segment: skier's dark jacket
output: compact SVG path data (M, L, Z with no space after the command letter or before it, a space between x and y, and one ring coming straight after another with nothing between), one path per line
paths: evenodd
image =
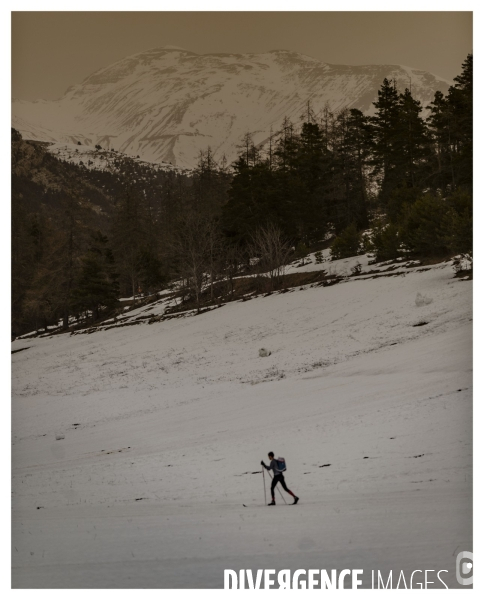
M274 473L274 475L280 474L283 472L277 469L277 461L274 459L272 459L269 465L270 466L264 465L267 470L271 470L272 469Z

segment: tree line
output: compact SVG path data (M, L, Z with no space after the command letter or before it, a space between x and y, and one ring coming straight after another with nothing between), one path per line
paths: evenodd
M248 134L234 168L234 176L222 220L226 235L244 244L261 223L270 222L277 225L289 240L310 246L329 234L337 236L336 249L339 256L354 251L360 240L360 233L372 223L376 230L372 245L379 257L396 258L403 248L419 254L444 254L448 252L469 252L472 242L472 57L468 55L462 71L445 95L438 91L428 107L428 118L422 118L423 106L413 97L410 88L399 93L394 82L385 79L378 93L374 116L367 116L357 109L345 109L335 113L326 108L318 119L314 116L309 103L302 125L298 128L286 118L280 132L270 138L263 151L254 145Z

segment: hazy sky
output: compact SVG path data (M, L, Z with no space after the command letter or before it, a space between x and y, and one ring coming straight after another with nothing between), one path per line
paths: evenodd
M129 55L169 44L179 46L200 54L219 52L254 53L277 49L288 49L312 56L325 62L354 65L367 64L401 64L426 70L451 81L460 71L461 64L472 48L472 13L468 12L250 12L243 13L105 12L13 12L12 17L12 95L17 98L31 100L40 98L51 99L60 97L71 84L78 83L96 70Z

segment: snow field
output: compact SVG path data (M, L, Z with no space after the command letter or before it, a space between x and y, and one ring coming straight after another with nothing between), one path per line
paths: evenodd
M455 586L455 554L472 549L471 282L456 280L449 262L422 272L410 271L404 275L361 280L231 303L203 315L82 335L15 341L11 348L31 347L12 356L13 494L13 587L223 587L223 568L363 568L365 585L369 585L370 570L448 569L448 587ZM277 507L264 507L260 462L270 449L287 459L287 485L302 499L297 506L285 506L277 493ZM428 305L416 306L417 292L434 300ZM260 346L271 350L270 357L258 357ZM54 440L59 431L66 439Z

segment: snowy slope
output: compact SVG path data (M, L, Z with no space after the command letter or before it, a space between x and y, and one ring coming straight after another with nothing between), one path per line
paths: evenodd
M98 143L105 148L113 148L150 162L163 161L190 168L195 165L200 151L210 146L219 160L224 153L230 161L234 158L242 136L251 131L257 144L268 138L272 126L275 132L286 115L298 122L305 110L309 99L316 114L328 104L334 110L348 106L370 112L384 77L394 79L402 91L411 84L413 94L426 106L432 100L436 90L447 91L449 82L424 71L397 65L348 66L328 64L298 53L280 50L259 54L198 54L174 47L154 49L131 56L96 72L80 83L69 88L60 100L30 102L14 99L12 106L12 126L18 129L26 139L94 145Z
M171 171L181 173L188 172L185 170L177 167L169 163L162 161L155 163L149 163L134 155L130 156L117 152L97 149L95 146L61 142L51 142L46 147L47 151L60 160L63 160L76 165L82 165L88 169L115 171L119 168L117 164L128 158L132 161L149 167L155 170Z
M455 279L449 262L395 276L362 279L229 304L199 316L82 335L15 341L11 349L29 348L13 355L13 587L222 587L224 568L362 568L368 586L371 568L383 570L448 569L442 576L449 586L455 586L455 554L472 549L471 510L471 282ZM265 508L259 462L271 450L287 458L287 484L302 498L299 506L285 506L278 495L276 508ZM428 305L416 306L417 292L433 300ZM258 358L259 347L271 349L271 357Z

